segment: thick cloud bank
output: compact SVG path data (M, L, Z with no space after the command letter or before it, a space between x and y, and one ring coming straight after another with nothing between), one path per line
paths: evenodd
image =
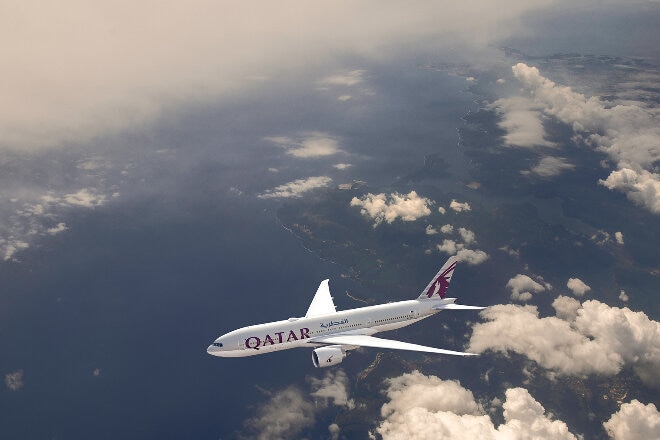
M407 47L429 45L451 47L480 48L519 29L517 18L526 12L559 2L555 0L507 0L504 5L483 1L469 1L458 3L419 2L413 7L396 2L354 1L310 2L287 0L274 3L224 2L193 0L184 3L155 1L90 3L73 0L64 0L54 3L24 0L5 2L0 15L0 51L3 55L0 110L0 148L24 149L91 139L105 132L129 128L153 119L164 111L184 105L248 93L251 87L268 81L269 77L325 64L338 54L378 57L403 45ZM328 84L353 84L361 78L358 70L347 80L333 76L327 79ZM465 25L465 17L470 17L470 26Z
M468 350L479 353L489 350L503 352L511 351L525 355L543 367L564 375L575 375L582 376L590 374L615 375L623 368L631 368L645 384L660 389L660 323L652 320L642 312L634 312L627 308L612 307L595 300L586 301L580 305L576 299L559 296L553 304L558 315L540 318L535 306L497 305L484 310L481 315L487 322L475 324Z
M381 413L383 419L376 431L386 440L435 440L465 438L480 440L490 439L496 440L532 438L576 439L564 422L552 419L546 414L543 406L532 397L525 388L513 388L506 390L506 399L503 405L505 422L496 427L481 405L477 403L472 392L462 387L458 381L444 380L434 376L426 376L416 371L388 380L386 393L389 401L382 406Z

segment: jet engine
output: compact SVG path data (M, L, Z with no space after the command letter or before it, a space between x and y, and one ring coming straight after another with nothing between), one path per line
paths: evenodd
M318 348L313 350L312 354L312 358L314 366L318 368L322 368L327 367L341 363L347 354L342 350L341 345L333 345L325 347Z

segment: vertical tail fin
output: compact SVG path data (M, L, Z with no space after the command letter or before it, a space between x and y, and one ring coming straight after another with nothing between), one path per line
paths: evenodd
M450 283L452 275L457 263L457 258L452 255L446 262L417 299L421 300L424 299L431 299L436 293L440 298L444 299Z

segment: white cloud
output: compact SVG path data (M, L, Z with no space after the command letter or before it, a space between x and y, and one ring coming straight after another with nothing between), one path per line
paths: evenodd
M626 193L627 197L637 203L647 207L652 212L657 214L660 213L660 175L643 170L638 171L625 167L611 173L605 180L600 180L599 183L611 190L615 189Z
M27 242L15 239L14 237L9 237L10 240L0 239L0 246L2 246L4 253L3 260L5 261L12 260L16 252L23 249L26 249L30 246Z
M5 374L5 383L8 389L12 391L17 391L24 386L23 377L23 370L18 370L11 373Z
M425 231L427 235L434 235L438 234L438 231L431 225L427 225L426 229Z
M325 375L321 380L310 376L309 380L311 387L311 396L317 399L321 399L326 404L331 403L336 406L344 406L352 410L355 406L354 401L348 397L348 387L349 381L345 371L340 369L335 371L327 371Z
M474 232L462 227L461 226L458 230L458 231L465 244L468 245L474 242L475 242L475 234Z
M266 191L258 195L259 198L267 199L268 198L299 198L306 192L316 189L326 187L332 182L332 179L326 176L316 176L305 179L299 179L276 187Z
M513 97L500 99L494 102L491 107L495 109L500 116L501 120L498 125L507 132L504 139L506 145L518 147L527 147L544 146L549 147L555 145L545 139L545 132L541 118L541 113L532 100L525 97Z
M468 202L458 202L454 199L451 200L450 207L451 209L457 212L469 211L472 209L471 208Z
M583 296L587 292L591 290L591 287L586 284L578 278L569 278L567 283L567 287L577 296Z
M572 439L577 440L577 437L570 432L567 425L563 422L559 420L552 420L550 415L545 415L545 408L530 395L528 390L521 388L514 388L506 390L506 400L503 405L504 411L505 424L498 427L498 431L502 434L501 438L505 439L520 438Z
M433 201L427 198L419 196L414 190L409 193L404 195L397 193L391 193L389 196L383 193L377 194L368 194L359 199L355 197L350 201L350 206L360 207L362 215L375 219L374 228L384 221L390 224L399 218L403 221L414 221L421 217L427 216L431 214L429 206L433 204Z
M532 397L526 389L514 388L505 391L506 399L503 405L504 422L496 428L493 422L471 392L460 385L458 381L444 380L434 376L426 376L416 371L388 380L386 393L389 400L381 409L382 420L376 430L384 440L436 440L462 438L478 440L498 440L532 438L575 439L564 422L551 419L541 404Z
M80 160L77 164L77 168L82 170L89 171L95 171L104 169L109 167L110 165L105 158L101 157L90 157Z
M446 224L441 227L441 232L445 234L449 234L453 233L454 228L453 227L451 224Z
M333 166L333 167L339 170L345 170L351 167L352 166L351 164L343 163L339 163L334 165Z
M477 265L482 263L486 261L489 257L487 253L481 250L461 249L456 252L456 256L459 262L465 262L469 265Z
M438 250L449 255L455 255L459 262L465 262L470 265L477 265L482 263L490 257L485 251L466 249L464 244L455 242L454 240L445 239L441 244L437 245Z
M45 235L54 235L67 229L66 223L58 221L66 210L79 208L92 209L104 205L107 201L107 197L97 189L91 187L80 189L76 191L71 190L53 189L41 193L32 189L20 191L20 197L12 197L9 204L0 204L0 210L2 221L0 225L0 256L4 261L15 260L17 253L28 248L34 240Z
M444 239L442 243L436 246L439 251L451 255L455 255L458 259L459 262L465 262L470 265L477 265L482 263L490 257L486 252L479 250L472 250L465 247L476 242L476 236L474 232L465 228L461 227L458 228L458 232L463 242L462 243L449 239ZM448 234L453 233L454 227L449 224L441 226L441 232Z
M535 281L527 275L522 274L518 274L508 281L506 286L511 290L511 300L528 301L532 298L532 293L537 293L545 290L549 284L543 285Z
M329 76L322 79L321 82L325 84L345 86L349 87L362 84L364 81L365 70L353 70Z
M656 439L660 438L660 413L652 402L646 405L635 399L628 403L624 403L621 407L618 412L614 413L610 419L602 424L609 435L613 440L644 439Z
M268 392L269 399L257 408L255 415L244 421L244 426L250 432L250 437L262 440L290 438L301 438L301 433L306 429L313 427L318 413L331 407L343 407L350 409L354 409L354 401L348 397L349 378L342 369L326 371L322 378L307 376L306 381L309 385L308 392L297 387L291 386L273 393ZM333 437L339 434L340 430L338 425L332 424L328 428Z
M444 215L446 213L446 209L444 207L440 206L439 208L438 206L438 211L439 213Z
M74 193L67 194L62 197L61 204L65 205L78 206L88 208L92 208L103 205L105 203L106 199L105 195L98 193L93 189L84 188Z
M615 238L617 243L621 245L624 245L624 237L622 232L618 231L616 231L615 234Z
M384 404L381 410L381 414L386 417L398 412L403 413L420 406L431 411L452 411L462 414L480 415L483 409L475 400L472 392L462 387L458 381L450 380L443 380L434 376L426 376L418 371L414 371L394 378L386 379L387 387L387 396L390 401Z
M611 238L610 234L607 231L599 230L589 238L597 244L602 246L610 242Z
M500 250L506 253L511 256L518 258L520 255L520 251L516 249L514 249L507 245L504 246L497 249Z
M333 91L339 91L340 94L337 98L338 101L345 102L355 98L356 95L373 95L374 93L365 86L365 82L366 70L355 69L341 72L327 76L318 81L319 85L316 90Z
M550 156L546 156L541 159L538 164L532 167L530 171L524 171L521 173L536 176L543 178L554 177L566 170L571 170L576 167L572 164L568 163L566 159L564 158Z
M339 425L335 423L333 423L328 426L328 428L331 438L330 436L331 440L338 440L339 438L340 430L341 432Z
M442 244L437 245L437 249L442 252L452 255L456 254L459 248L462 248L462 245L458 244L453 240L448 239L444 239L442 243Z
M281 147L286 149L287 154L298 158L305 159L329 156L342 152L337 139L325 133L319 132L307 132L302 134L296 139L279 136L264 138L269 141Z
M64 231L68 229L65 223L64 222L60 222L55 226L47 229L46 232L51 235L54 235Z
M619 299L624 302L627 302L629 299L629 297L624 290L621 290L619 295Z
M243 191L240 188L232 186L228 189L227 193L233 196L238 197L242 196L243 195Z
M313 426L315 419L315 408L313 403L307 400L299 389L294 387L289 387L273 395L268 401L258 408L257 415L245 421L244 424L247 429L255 433L254 439L265 440L297 437L302 430Z
M544 114L556 118L572 127L577 136L596 149L607 154L612 161L616 163L618 169L614 171L604 180L598 182L605 187L623 192L628 198L655 213L660 215L660 176L654 167L660 158L660 125L657 121L657 111L638 103L631 103L608 106L596 97L588 98L568 87L560 86L540 75L539 70L521 62L512 67L513 73L529 93L529 97L522 99L529 103L531 108L536 108Z
M575 320L578 314L578 310L582 307L581 303L576 299L571 297L560 295L553 301L552 305L556 312L556 316L561 319L566 321L571 322Z
M629 367L649 386L660 387L660 328L660 323L649 319L643 312L634 312L627 308L612 307L595 300L585 301L578 309L570 300L562 299L553 303L557 311L557 316L539 318L537 308L533 306L497 305L484 310L481 315L488 322L475 324L468 350L480 353L489 350L503 352L511 351L522 354L535 361L542 367L563 375L585 376L591 374L616 375L625 367Z

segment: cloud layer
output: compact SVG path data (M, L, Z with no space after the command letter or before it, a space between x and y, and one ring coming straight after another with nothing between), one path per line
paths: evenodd
M658 120L659 108L649 107L644 102L629 101L625 103L614 105L601 101L598 97L589 97L573 91L570 87L561 86L541 75L538 68L519 63L512 67L513 74L522 84L528 95L501 99L492 104L502 115L501 125L507 132L504 142L516 146L550 146L545 139L545 132L542 125L542 118L552 117L571 126L577 139L608 155L617 168L599 183L609 189L624 192L629 199L660 215L660 176L657 172L656 165L660 159L660 124ZM545 158L530 172L542 177L551 177L573 166L559 158Z
M415 371L387 381L387 396L389 400L381 409L383 419L376 431L386 440L434 440L464 438L479 440L498 440L528 438L576 439L563 421L552 420L543 407L524 388L512 388L505 391L506 399L503 405L505 422L496 427L481 405L477 403L471 391L463 388L458 381L443 380L434 376L427 376Z
M556 2L552 0L529 2L508 0L505 7L482 1L470 1L449 5L423 1L412 8L396 3L339 1L314 3L286 0L274 4L222 3L205 0L193 0L184 4L148 0L135 4L116 2L93 5L74 0L64 0L54 4L26 0L9 3L0 16L0 50L3 54L3 80L0 84L0 131L3 135L0 148L32 148L90 139L104 132L122 130L154 119L163 112L181 105L234 96L268 80L272 76L321 65L339 54L354 54L375 58L416 42L418 46L481 47L518 29L517 18L524 13ZM349 85L362 79L359 70L325 78L330 84ZM464 26L464 17L471 17L471 27ZM338 32L328 32L329 27L337 28Z
M583 376L591 374L616 375L624 368L630 368L649 386L660 388L660 323L652 320L642 312L634 312L627 308L611 307L594 299L581 304L575 299L559 296L553 304L558 315L540 318L536 306L495 305L480 313L487 322L475 324L468 350L480 353L489 350L505 353L509 351L523 354L543 367L561 374Z

